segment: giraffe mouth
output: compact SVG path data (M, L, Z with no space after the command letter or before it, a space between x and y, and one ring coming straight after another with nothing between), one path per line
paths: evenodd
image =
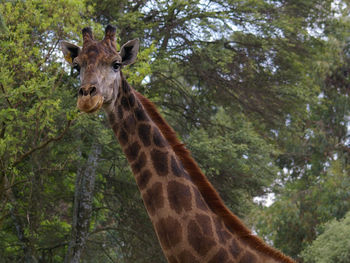
M102 96L100 95L97 95L93 96L87 96L79 97L77 102L77 106L79 110L84 112L87 113L93 113L97 111L102 107L104 100Z

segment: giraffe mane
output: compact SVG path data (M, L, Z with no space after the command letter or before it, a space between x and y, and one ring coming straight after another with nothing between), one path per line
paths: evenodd
M175 131L171 128L160 114L153 103L138 92L134 91L137 97L140 101L148 114L152 120L158 127L174 151L177 156L182 162L185 169L189 174L191 179L197 187L205 201L211 210L222 219L230 231L237 234L240 238L246 241L247 244L259 251L276 259L286 263L292 263L296 262L276 249L269 246L261 239L255 235L253 235L249 229L244 225L242 221L227 208L219 195L192 157L190 152L178 138Z

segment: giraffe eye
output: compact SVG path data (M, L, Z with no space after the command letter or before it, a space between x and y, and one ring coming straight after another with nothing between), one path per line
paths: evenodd
M114 71L115 71L119 70L121 66L121 63L117 61L113 62L113 66L112 64Z
M78 63L74 62L73 64L73 68L79 72L80 72L80 65Z

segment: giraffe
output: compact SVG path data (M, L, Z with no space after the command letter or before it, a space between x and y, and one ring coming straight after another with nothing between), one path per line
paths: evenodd
M290 263L295 262L277 250L269 246L256 236L226 207L216 191L192 158L190 153L178 139L174 130L170 127L159 113L153 103L132 88L128 83L122 73L121 68L135 62L139 46L138 39L127 41L117 53L115 42L116 28L108 24L105 30L104 40L99 41L94 39L92 31L89 27L82 30L83 40L83 48L61 40L61 46L65 59L80 72L81 85L78 92L77 107L82 111L88 113L97 112L101 107L105 111L111 127L123 150L130 165L145 206L156 233L166 259L171 263L258 263L275 263L279 262Z

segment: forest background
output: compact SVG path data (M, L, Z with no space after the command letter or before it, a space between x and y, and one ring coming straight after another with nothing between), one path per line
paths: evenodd
M166 262L154 233L127 162L102 112L92 115L80 114L75 107L79 75L65 63L59 48L59 41L66 40L81 44L81 28L91 26L97 38L102 38L104 28L108 23L117 26L118 45L135 38L140 38L141 47L137 62L124 72L130 84L153 101L190 150L229 208L260 236L299 262L350 262L350 165L349 117L350 109L350 6L346 0L203 0L181 1L141 0L131 1L87 0L0 1L0 262Z

